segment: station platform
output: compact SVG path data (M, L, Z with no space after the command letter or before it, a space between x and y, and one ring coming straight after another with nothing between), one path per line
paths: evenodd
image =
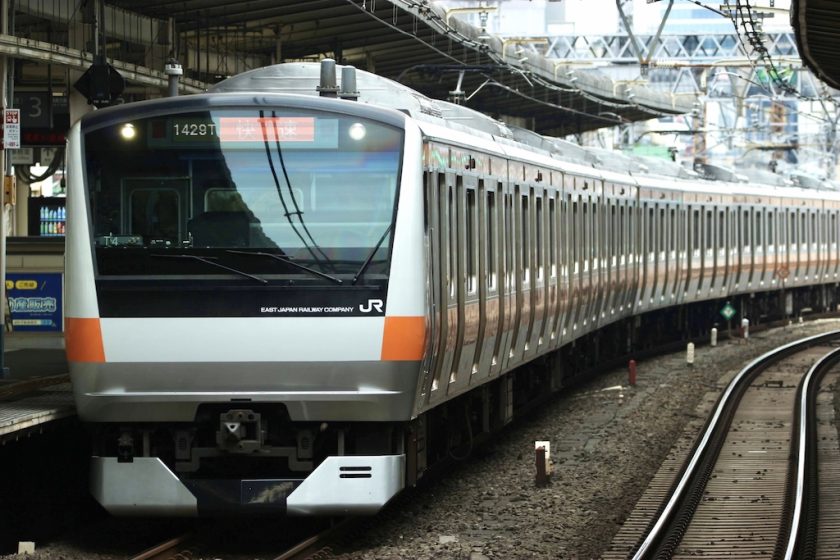
M40 432L51 422L76 416L64 348L64 341L61 333L6 333L4 359L8 371L0 377L0 445Z

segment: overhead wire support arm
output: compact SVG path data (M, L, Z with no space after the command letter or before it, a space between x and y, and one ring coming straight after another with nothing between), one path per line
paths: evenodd
M641 75L646 77L657 43L659 42L662 32L669 17L674 0L669 0L668 5L656 32L649 45L647 55L644 54L642 45L632 30L632 23L627 17L623 9L622 0L616 0L616 5L621 19L624 25L631 42L631 44L639 61Z

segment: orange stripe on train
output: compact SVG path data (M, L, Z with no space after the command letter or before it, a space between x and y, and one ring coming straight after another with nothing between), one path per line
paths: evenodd
M65 342L68 362L105 362L104 348L99 318L69 318L65 319Z
M425 347L426 326L424 317L408 316L390 316L385 318L385 323L381 355L381 360L398 361L418 361L422 358Z

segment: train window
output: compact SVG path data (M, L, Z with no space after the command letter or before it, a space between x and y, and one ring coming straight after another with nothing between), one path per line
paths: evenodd
M718 226L717 249L724 249L726 245L725 238L725 230L726 224L725 215L723 209L718 214Z
M700 239L699 216L699 210L695 209L691 211L689 216L691 221L691 241L690 245L692 252L695 256L699 254L700 246Z
M544 272L543 267L544 267L543 258L544 260L543 249L543 227L544 223L543 214L543 202L542 197L535 197L535 228L536 262L536 274L537 280L542 280Z
M614 267L617 263L618 249L618 243L620 232L620 226L617 222L618 214L617 204L610 200L610 216L608 228L608 236L610 239L610 250L609 252L610 262Z
M492 191L487 191L487 200L486 229L485 233L486 239L486 257L487 287L491 290L495 290L497 283L496 256L498 244L496 240L497 230L496 223L497 219L496 212L496 193Z
M673 207L670 210L670 215L669 228L670 232L669 239L669 247L668 249L671 253L671 258L674 258L677 245L677 236L676 211Z
M742 247L745 252L751 252L751 242L750 229L751 223L749 210L743 210L742 233Z
M448 273L450 298L454 299L456 295L457 285L456 281L458 276L457 265L458 244L457 225L457 213L455 197L455 190L451 184L447 189L448 195L447 200L448 236L449 244L448 249L449 275ZM461 178L457 177L458 185L460 187Z
M713 248L713 214L711 210L707 210L705 213L705 225L704 230L705 240L704 247L707 252Z
M578 201L574 200L572 203L572 220L570 221L571 229L569 237L571 241L571 251L573 267L573 273L578 273L579 253L578 248L581 229L580 228L578 205Z
M830 240L832 247L836 246L837 242L837 216L836 212L832 212L830 216Z
M664 208L660 208L659 213L659 226L658 245L659 259L664 261L666 248L671 241L665 237L670 235L670 228L666 228L666 212Z
M767 239L768 251L775 251L775 214L771 211L767 211Z
M599 269L601 254L603 244L600 233L599 215L598 208L599 210L597 199L591 199L591 210L592 214L591 218L591 241L588 245L590 249L589 256L591 263L591 267L594 269Z
M592 242L591 241L591 233L589 230L589 222L590 224L589 214L588 201L581 201L582 213L582 222L583 226L581 229L582 234L579 241L583 272L587 272L589 269L589 255Z
M625 262L625 256L627 251L626 247L625 220L625 205L619 202L618 207L618 227L617 229L619 237L619 243L618 250L619 262L622 266Z
M553 195L549 200L549 271L551 279L557 277L557 262L556 223L557 219L556 214L556 201Z
M130 191L128 206L129 225L127 229L127 234L135 236L142 236L151 245L155 244L168 245L177 244L181 237L181 231L180 224L182 223L181 200L179 189L166 187L157 188L142 186L146 181L137 186L138 181L132 180L129 187Z
M805 212L800 212L800 233L799 242L802 249L806 250L808 241L807 236L807 225L806 221L807 219Z
M521 279L524 284L530 281L530 272L531 262L530 255L531 251L529 197L525 193L520 198L521 204L520 208L521 212L521 226L520 230L521 252Z
M810 213L811 219L811 235L810 239L812 247L816 247L818 239L817 234L816 213Z
M505 287L509 289L512 285L513 273L513 253L514 249L513 240L513 207L512 197L509 193L504 195L504 223L503 227L505 243L505 273Z
M754 237L756 248L760 250L763 246L763 213L760 209L755 212L754 228L755 226L755 233Z
M466 189L466 234L465 238L466 248L466 288L468 293L475 293L477 289L477 255L476 246L478 242L478 237L476 234L477 220L476 190L472 189Z
M158 114L133 120L136 135L130 142L119 134L124 123L106 119L84 125L85 174L91 201L91 217L99 275L163 275L177 278L219 275L220 269L191 258L155 258L172 253L197 255L261 277L305 275L310 282L330 281L257 254L265 252L289 257L320 272L352 278L366 260L365 278L387 278L394 225L404 131L369 119L302 108L268 109L223 108L199 109L194 103L191 110L176 114ZM160 192L144 191L132 186L140 181ZM363 138L347 131L364 130Z
M653 207L647 207L647 243L646 247L648 254L648 260L652 261L655 259L656 243L654 216L655 216Z

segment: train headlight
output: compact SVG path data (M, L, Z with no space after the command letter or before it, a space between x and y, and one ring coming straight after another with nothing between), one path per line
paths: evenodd
M349 128L348 133L351 139L358 141L362 140L366 135L366 127L361 123L353 123Z
M128 140L132 140L136 135L136 130L133 124L129 123L125 123L120 130L120 134L124 139Z

